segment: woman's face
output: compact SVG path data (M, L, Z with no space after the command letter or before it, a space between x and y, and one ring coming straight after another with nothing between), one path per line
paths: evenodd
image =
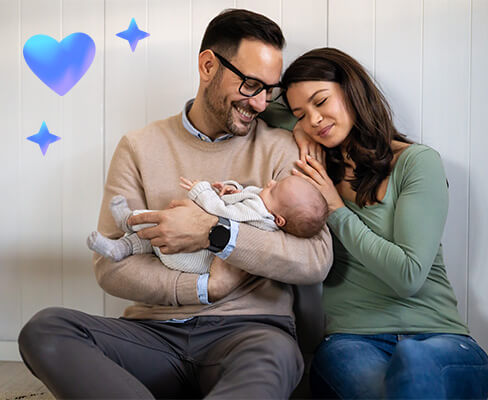
M304 81L291 84L287 91L287 98L291 109L294 115L299 119L299 123L302 128L312 139L328 148L332 148L341 145L349 134L354 124L354 120L348 110L344 98L344 94L339 84L335 82L321 81Z

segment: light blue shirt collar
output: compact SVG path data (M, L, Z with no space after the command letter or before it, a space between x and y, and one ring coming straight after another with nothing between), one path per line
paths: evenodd
M182 120L184 128L193 135L203 141L208 142L217 142L229 139L235 135L229 133L219 137L214 140L199 131L193 126L188 118L188 113L192 106L195 99L190 99L185 105L182 115Z

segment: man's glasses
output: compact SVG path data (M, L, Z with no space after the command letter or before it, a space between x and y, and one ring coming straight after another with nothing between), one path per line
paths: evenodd
M215 56L218 58L222 65L234 73L241 78L242 82L239 88L239 93L244 96L249 97L253 97L257 95L264 90L266 91L266 102L270 103L276 99L273 97L279 97L279 90L275 91L276 96L273 96L273 90L281 88L280 84L269 85L256 78L249 77L245 75L241 72L226 59L214 51Z

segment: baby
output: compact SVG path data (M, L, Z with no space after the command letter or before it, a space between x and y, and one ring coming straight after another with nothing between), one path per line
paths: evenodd
M206 181L192 181L182 177L180 186L188 190L188 197L210 214L249 224L263 230L274 231L279 229L299 237L307 238L316 235L324 227L328 211L327 203L317 188L303 178L296 176L290 176L278 181L271 180L263 189L253 186L243 187L235 181L216 182L212 184ZM119 261L131 255L155 252L166 266L173 269L200 274L208 272L215 254L205 249L193 253L163 254L158 247L152 247L149 240L139 238L135 232L155 224L128 225L127 220L132 215L150 210L130 210L124 196L116 196L111 200L110 208L118 227L127 234L118 240L108 239L98 232L92 232L87 241L88 247L94 251L115 261Z

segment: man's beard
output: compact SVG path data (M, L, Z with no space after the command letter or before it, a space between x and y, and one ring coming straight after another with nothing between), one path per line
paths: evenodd
M207 88L205 88L203 97L206 108L212 115L212 119L225 129L225 132L227 132L237 136L244 136L248 134L252 125L253 120L247 124L240 120L240 126L234 122L233 109L236 105L245 110L253 114L257 113L253 109L249 107L246 100L240 102L232 102L228 109L226 106L226 98L218 94L219 92L222 74L219 76L215 76L214 78Z

